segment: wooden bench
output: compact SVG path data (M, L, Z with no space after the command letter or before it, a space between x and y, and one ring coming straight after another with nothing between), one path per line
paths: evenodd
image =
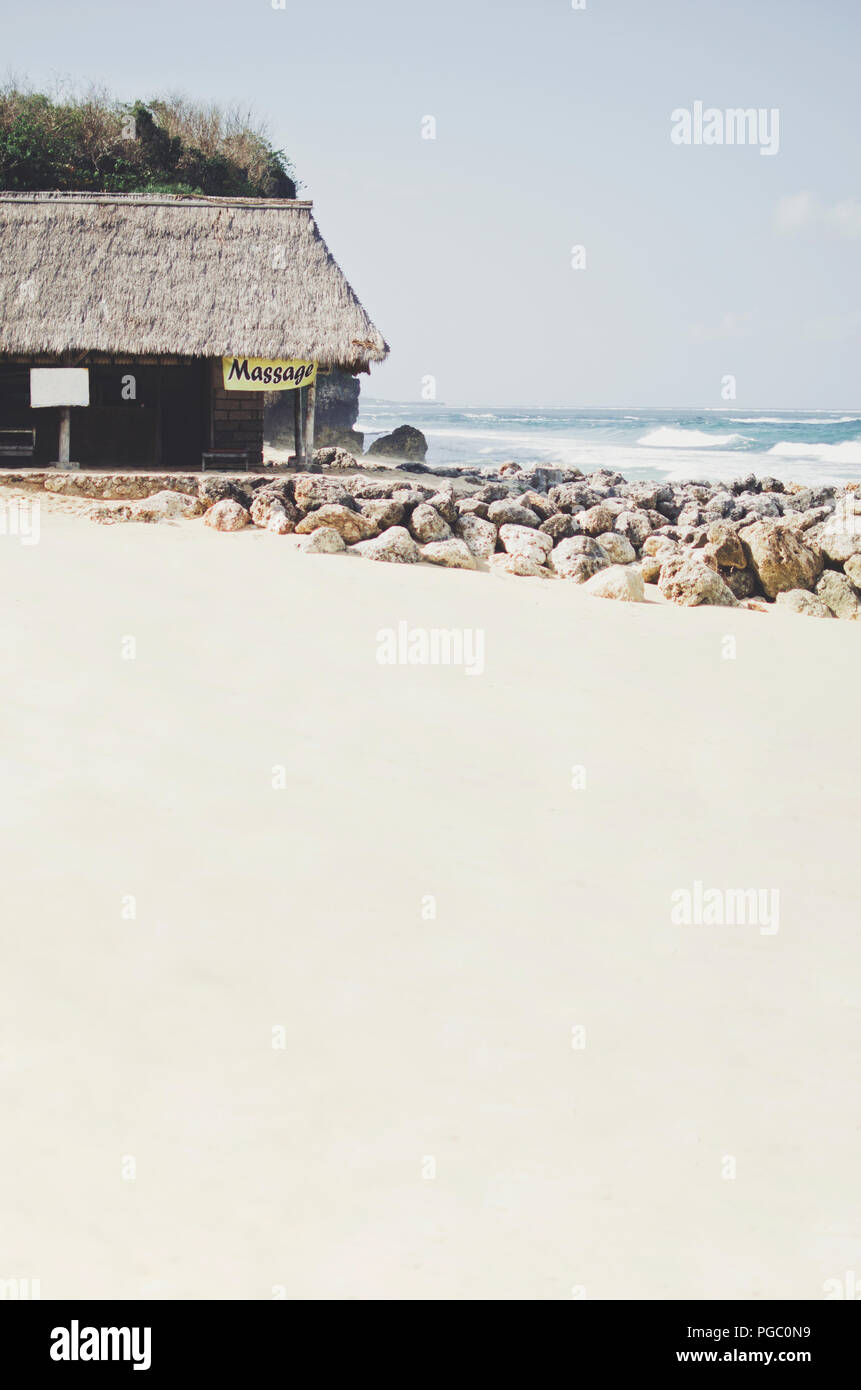
M35 451L36 432L34 428L0 428L0 462L5 459L32 459Z
M201 471L207 471L207 465L223 470L232 471L239 471L240 465L242 471L248 471L248 453L244 451L216 450L211 450L202 452Z

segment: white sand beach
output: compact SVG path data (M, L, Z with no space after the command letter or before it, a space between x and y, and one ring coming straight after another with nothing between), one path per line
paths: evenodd
M39 1278L42 1297L317 1299L822 1298L824 1282L861 1268L861 1205L857 1177L859 1094L857 748L861 645L856 625L739 609L603 602L570 584L299 553L296 538L253 528L226 536L195 522L107 527L45 505L38 546L1 536L4 975L0 984L5 1141L0 1151L2 1277ZM378 664L377 633L404 621L412 628L482 630L485 669ZM779 928L672 923L671 894L694 886L779 890Z

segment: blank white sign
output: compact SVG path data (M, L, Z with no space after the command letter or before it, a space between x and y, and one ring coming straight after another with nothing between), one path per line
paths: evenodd
M30 383L31 407L36 408L67 406L88 406L90 402L89 389L89 373L87 368L30 368Z

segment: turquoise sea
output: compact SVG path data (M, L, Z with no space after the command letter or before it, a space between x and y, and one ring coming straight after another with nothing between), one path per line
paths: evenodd
M619 471L629 480L642 478L727 480L749 473L804 483L844 483L861 479L861 413L809 410L785 411L736 407L717 410L627 409L588 410L451 407L436 402L398 403L362 397L358 428L365 432L365 448L377 437L406 422L422 430L427 438L429 463L491 465L508 461L579 466L585 473L604 466Z

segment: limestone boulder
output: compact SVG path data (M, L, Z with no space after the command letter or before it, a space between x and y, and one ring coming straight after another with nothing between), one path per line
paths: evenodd
M659 580L659 588L664 597L673 602L686 606L708 605L735 606L739 602L715 568L711 567L697 552L670 555L662 565Z
M258 527L267 529L277 534L290 534L295 528L301 514L290 501L264 488L255 495L250 511L252 522Z
M626 566L636 560L636 551L629 539L623 534L617 531L602 533L596 538L599 544L605 551L612 565Z
M507 489L504 485L496 483L485 483L474 495L475 500L479 500L489 505L495 501L507 498L509 494Z
M640 564L641 572L644 582L654 584L658 583L662 566L668 554L673 552L668 552L663 555L645 554L641 557Z
M475 569L477 564L475 556L462 539L452 537L446 540L429 543L421 546L421 558L426 561L439 566L464 569Z
M419 485L396 487L391 494L392 500L398 501L404 509L405 518L410 516L415 509L427 501L433 494L432 490L423 488Z
M303 473L294 476L290 481L292 499L297 507L306 513L327 504L336 504L356 509L357 505L351 494L340 479L315 474Z
M375 531L380 531L402 523L404 517L404 509L402 504L391 498L368 499L360 503L360 512L375 526Z
M343 485L352 497L360 504L369 500L382 500L391 499L394 491L398 484L390 480L375 479L362 476L351 476L343 479Z
M512 499L504 499L493 502L489 507L487 518L499 527L507 525L529 528L537 528L542 518L530 508L524 506Z
M751 568L738 569L729 567L719 567L718 572L737 599L744 599L754 596L756 589L756 578ZM709 548L707 546L702 553L706 556Z
M174 490L164 490L148 497L129 504L129 520L150 523L156 523L201 515L204 509L198 497Z
M625 481L623 475L616 470L603 467L594 471L589 477L590 483L596 486L601 485L609 487L614 487L624 484Z
M670 524L667 516L660 511L645 510L644 514L649 521L652 527L652 534L657 531L661 530Z
M540 524L539 530L550 536L554 546L561 540L578 533L577 524L571 515L563 512L555 512Z
M476 515L484 519L488 517L489 504L476 497L467 497L456 500L455 506L459 516L463 516L469 514Z
M540 566L546 565L552 550L552 541L550 537L536 529L515 524L502 524L499 529L499 539L508 555L520 555Z
M830 517L807 532L804 538L806 544L816 548L834 564L843 564L852 557L861 555L861 517L847 512L845 508L840 508Z
M449 526L450 528L454 527L458 515L453 492L449 490L442 490L433 494L428 500L428 505L432 506Z
M635 549L640 549L655 528L646 511L639 510L623 510L617 514L615 522L615 530L626 538Z
M363 541L355 545L354 549L356 553L369 560L392 563L418 563L422 557L419 548L407 529L401 525L388 528L375 538Z
M325 504L307 514L296 526L296 534L309 534L321 527L331 528L337 530L347 544L351 544L369 539L376 534L377 528L372 520L360 513L340 504Z
M531 488L514 498L516 503L536 513L540 522L544 521L554 514L555 508L546 493L538 492L535 488Z
M413 509L410 519L410 529L416 540L423 544L427 544L449 539L452 533L449 525L430 502L422 502Z
M477 515L465 513L461 515L457 527L459 534L474 557L481 560L487 560L496 550L498 534L496 526L491 522Z
M112 504L108 503L97 503L89 509L89 518L96 523L103 525L113 525L132 521L130 505L121 503Z
M556 510L572 514L580 513L598 503L598 495L585 483L574 482L555 486L550 488L548 496L551 502ZM611 527L603 524L598 530L607 530Z
M198 477L194 475L166 474L123 474L91 473L81 470L50 472L39 474L11 474L4 471L3 480L6 485L13 485L13 480L24 477L25 482L14 482L16 486L43 487L46 492L72 497L111 500L135 500L144 499L166 490L186 493L192 496L198 496Z
M697 503L693 501L689 501L684 504L680 510L677 517L677 524L681 530L686 530L695 528L701 525L703 521L703 514Z
M835 617L846 620L858 620L861 615L861 602L849 578L843 573L827 569L816 584L816 594L824 602Z
M602 502L576 515L577 520L583 533L595 538L614 529L617 512Z
M594 539L587 536L579 535L561 540L553 549L551 555L551 565L553 570L560 578L572 580L579 583L585 582L600 570L607 568L610 564L609 558L599 543Z
M284 535L292 533L295 529L296 523L292 516L288 514L283 505L274 500L270 507L267 520L264 528L275 534Z
M783 526L792 530L813 548L818 549L815 542L816 530L820 522L828 519L830 512L827 507L820 507L804 512L789 509L785 511L782 520ZM805 532L810 532L811 536L805 536Z
M227 494L246 505L245 498L250 493L250 500L247 505L249 510L254 500L268 498L279 501L290 515L292 508L298 521L302 513L294 505L290 478L274 478L255 484L250 483L245 487L235 487L233 494Z
M848 558L844 565L845 573L857 591L861 592L861 555L853 555Z
M200 479L198 485L198 496L204 510L221 500L233 500L245 505L248 496L240 490L233 480L215 475L203 475Z
M662 498L667 499L672 497L671 488L656 482L646 481L641 481L625 485L621 490L623 494L637 508L648 510L654 510Z
M709 525L706 538L707 542L705 549L714 559L719 568L745 569L747 562L747 557L736 527L724 520L716 520Z
M492 573L522 577L546 578L552 577L551 571L546 567L539 564L524 554L511 554L506 552L491 556L488 563Z
M643 542L642 552L644 556L665 556L678 550L678 542L666 535L653 533Z
M777 596L776 602L780 606L800 615L832 619L832 612L823 599L807 590L797 589L781 591Z
M643 577L638 564L613 564L593 575L584 585L584 591L597 597L632 602L643 602L645 598Z
M47 490L47 482L53 475L43 471L28 470L24 473L16 472L3 468L3 486L30 491ZM98 495L106 495L102 493Z
M231 499L224 499L217 502L207 510L204 516L204 523L208 526L219 531L229 532L241 530L251 522L251 516L247 509L237 502Z
M766 495L742 496L738 498L738 503L743 506L748 520L752 517L759 519L776 519L782 516L785 504L782 498L770 494Z
M760 520L752 525L741 528L740 534L749 562L755 571L766 597L774 599L779 592L800 588L809 590L814 587L823 569L823 558L806 545L793 530L770 520Z
M338 530L330 526L320 526L311 532L303 534L299 544L301 550L307 554L332 554L345 552L347 548L343 537Z
M341 447L333 446L327 446L314 451L314 463L320 466L323 470L342 469L351 469L357 467L357 460L354 455Z

